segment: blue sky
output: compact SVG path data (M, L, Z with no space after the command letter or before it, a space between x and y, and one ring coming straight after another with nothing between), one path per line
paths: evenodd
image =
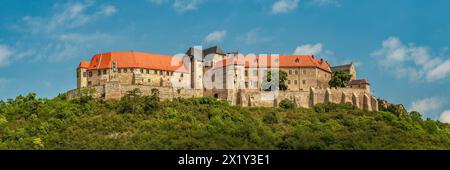
M13 98L17 95L35 91L41 97L51 97L76 87L75 69L80 60L88 60L96 53L110 51L140 51L173 55L184 52L191 46L196 45L208 46L218 44L228 51L238 50L244 54L255 53L276 53L281 54L304 53L312 53L327 59L333 65L353 62L357 65L358 77L368 79L372 85L372 90L375 95L395 103L402 103L410 110L419 110L427 117L450 122L450 18L450 0L357 0L167 0L141 0L125 1L121 0L103 1L85 0L59 1L41 0L37 1L19 0L0 0L0 99Z

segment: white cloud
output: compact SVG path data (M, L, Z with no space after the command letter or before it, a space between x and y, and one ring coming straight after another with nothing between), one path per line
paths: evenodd
M117 12L117 8L115 6L111 5L107 5L101 8L103 9L99 12L102 14L108 16L112 15Z
M244 42L244 43L248 45L252 45L262 43L268 42L272 41L273 38L262 34L262 30L260 28L256 28L247 32L244 36L240 37L238 37L238 40L240 40Z
M430 69L427 73L427 78L430 80L436 80L443 79L450 75L450 59L446 60L446 61L439 64L435 67Z
M321 53L322 53L322 51L323 45L320 43L318 43L313 45L311 44L307 44L299 46L296 48L294 54L298 54L311 55L317 55Z
M117 12L117 8L113 5L109 5L103 6L99 8L94 6L94 1L84 1L86 2L81 2L60 4L56 4L54 7L56 11L52 16L48 17L42 17L24 16L23 20L32 30L34 32L44 32L49 33L60 28L64 29L71 28L75 28L83 26L101 17L105 16L109 16ZM89 9L94 9L95 12L88 13Z
M273 14L286 13L295 10L298 6L299 0L277 0L272 6L272 12Z
M399 77L407 77L413 80L419 80L424 78L430 82L443 79L450 75L450 59L444 60L437 56L433 56L428 48L424 46L417 46L411 43L407 45L403 44L398 37L390 37L383 41L380 49L374 51L371 55L377 57L378 57L380 65L384 68L391 71Z
M162 5L170 2L173 1L172 6L172 8L181 13L189 11L197 10L199 5L203 0L147 0L147 2L158 5Z
M225 37L227 33L226 29L221 31L215 31L207 35L204 40L208 43L217 42L221 42Z
M46 46L41 48L42 52L46 56L41 56L52 60L61 61L67 59L73 58L80 57L80 53L90 50L101 49L101 45L105 45L105 43L99 44L97 42L112 42L116 41L114 37L108 34L101 33L85 34L67 33L69 34L62 34L52 38L56 41L51 43Z
M168 2L170 0L146 0L149 2L157 5L161 5Z
M418 100L412 102L411 107L409 110L412 111L417 111L421 113L422 114L427 114L431 113L436 112L444 106L444 103L445 99L441 97L428 97L430 98L426 98Z
M14 53L11 48L5 45L1 45L0 43L0 67L4 66L10 63L10 59Z
M337 0L312 0L311 3L312 4L320 6L335 6L339 7L340 5L339 1Z
M200 2L200 0L175 0L173 4L173 7L176 11L181 12L196 10L197 9Z
M450 125L450 110L447 110L443 112L440 117L440 121L445 123L449 123Z

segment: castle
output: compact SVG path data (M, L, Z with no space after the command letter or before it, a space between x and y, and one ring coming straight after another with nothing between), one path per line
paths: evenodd
M119 99L133 89L138 89L145 95L151 95L156 88L162 99L184 98L209 96L228 101L233 105L250 106L262 106L266 107L277 106L280 101L287 99L292 101L298 106L309 108L318 103L330 102L339 103L351 103L361 109L378 111L378 100L371 95L369 82L364 79L357 80L355 66L351 64L333 67L325 60L317 58L313 55L243 55L238 52L224 52L219 46L215 46L205 49L198 47L189 48L186 53L172 56L139 52L112 52L97 54L92 57L91 61L80 61L77 70L77 88L67 93L69 97L74 98L81 95L81 89L86 88L92 89L94 97L105 99ZM351 74L351 80L346 88L330 88L328 84L334 71L345 71ZM268 82L268 75L275 78L280 73L275 70L283 70L287 75L287 90L265 90L269 85L273 89L277 89L279 81Z

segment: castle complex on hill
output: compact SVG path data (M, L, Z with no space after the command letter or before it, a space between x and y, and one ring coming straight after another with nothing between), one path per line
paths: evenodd
M378 111L378 100L371 95L369 82L364 79L357 79L355 66L351 64L332 67L326 60L317 58L313 55L243 55L238 52L225 52L218 46L205 49L194 47L190 48L186 53L174 56L170 56L138 52L111 52L94 55L90 61L81 61L77 69L77 89L72 90L67 93L69 97L74 98L80 95L83 88L91 88L95 97L105 99L119 99L130 91L138 88L144 95L152 95L156 88L162 99L184 98L209 96L228 101L233 105L250 106L276 106L284 99L289 99L299 106L308 108L318 103L330 102L337 103L351 103L361 109ZM345 71L351 74L351 80L346 88L330 88L328 84L334 71ZM267 76L276 77L274 70L284 70L287 74L287 90L263 90L279 82L268 83ZM271 89L278 89L274 85Z

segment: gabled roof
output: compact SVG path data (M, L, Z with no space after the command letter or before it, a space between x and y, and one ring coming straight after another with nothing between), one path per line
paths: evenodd
M245 65L246 68L254 68L258 67L262 68L277 67L283 68L294 67L315 67L331 73L330 66L326 60L322 59L317 59L312 55L279 55L278 57L270 55L268 56L243 56L241 55L230 59L225 59L216 63L214 67L221 67L229 65Z
M88 68L89 70L102 69L108 69L112 68L112 64L114 61L117 65L117 68L141 68L157 70L161 70L179 72L187 72L187 69L185 68L181 58L165 55L147 53L139 52L109 52L107 53L103 53L94 55L89 63L85 62L80 63L79 67ZM88 63L90 66L86 67Z

